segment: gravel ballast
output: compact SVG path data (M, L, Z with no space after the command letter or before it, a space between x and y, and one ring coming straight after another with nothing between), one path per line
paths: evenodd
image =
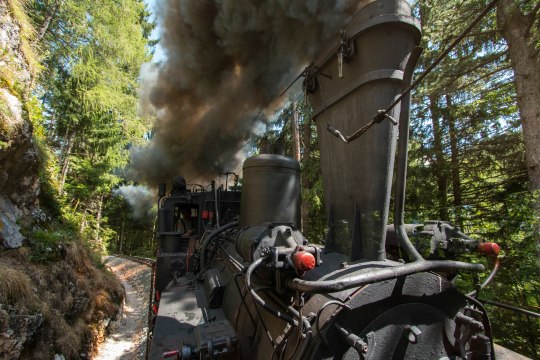
M109 327L110 332L105 341L100 345L98 355L94 358L97 360L110 360L117 359L126 360L145 359L146 348L148 305L151 280L151 268L147 266L119 257L110 256L105 259L105 264L116 276L124 287L126 296L119 319L112 323Z

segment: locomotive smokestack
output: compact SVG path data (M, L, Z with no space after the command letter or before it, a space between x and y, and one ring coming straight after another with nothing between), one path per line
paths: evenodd
M329 47L320 53L314 64L320 68L315 71L317 88L312 89L311 100L314 107L314 117L318 127L324 190L329 226L326 249L350 255L352 259L384 260L385 249L384 245L389 206L397 131L398 127L390 120L399 119L399 104L389 114L392 118L380 119L360 137L347 144L340 140L344 134L351 134L371 122L379 109L385 109L402 90L401 81L407 60L412 50L420 41L419 23L411 16L410 6L403 0L384 0L370 1L361 1L361 8L341 33L337 34Z

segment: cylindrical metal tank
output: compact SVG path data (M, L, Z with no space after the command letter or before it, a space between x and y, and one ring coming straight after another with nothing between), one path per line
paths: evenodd
M295 160L286 156L271 154L263 154L246 159L243 166L243 178L240 217L240 227L259 225L266 222L285 224L292 224L299 228L301 223L300 176L300 164Z
M371 121L378 110L385 109L402 90L403 71L411 51L420 41L419 23L412 17L410 5L404 0L362 0L359 5L359 11L345 28L333 38L327 48L320 53L313 65L318 66L317 87L312 93L310 99L314 109L314 118L318 127L323 184L329 224L329 233L326 244L326 251L336 251L349 256L354 260L362 258L370 260L384 260L384 245L398 127L386 119L370 128L364 135L347 145L327 131L327 125L331 125L346 135L350 135ZM348 45L345 62L339 67L338 52ZM399 104L388 114L399 120Z

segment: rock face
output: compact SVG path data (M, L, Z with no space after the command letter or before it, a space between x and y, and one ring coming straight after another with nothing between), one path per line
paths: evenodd
M30 261L31 253L24 247L7 251L0 251L0 360L12 360L91 359L96 351L99 340L103 338L106 328L115 317L124 296L123 288L113 276L95 267L89 255L82 244L73 241L62 249L52 249L58 253L55 260L44 262ZM148 307L143 307L141 311L145 312Z
M0 134L0 244L8 248L21 247L23 237L20 232L20 224L25 225L31 224L33 220L33 213L40 212L37 199L40 187L38 172L39 162L38 153L32 139L32 125L25 113L24 104L29 90L31 79L31 73L22 50L21 28L18 21L11 15L9 2L1 1L0 6L0 69Z
M42 314L27 315L23 315L13 308L10 307L6 310L0 308L0 353L3 359L18 359L26 342L30 342L36 333L40 331L43 325L44 320Z

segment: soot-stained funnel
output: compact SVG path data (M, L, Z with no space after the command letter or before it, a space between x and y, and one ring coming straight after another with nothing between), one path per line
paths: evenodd
M327 130L328 124L346 134L351 134L371 121L378 110L385 109L402 91L403 71L411 51L420 41L419 23L412 17L410 5L404 0L369 0L360 2L360 10L346 27L332 39L329 45L314 62L317 70L316 80L318 84L311 92L310 100L314 108L314 118L318 128L325 199L329 225L326 247L326 252L335 251L352 256L351 260L361 259L384 260L384 245L398 127L388 119L376 124L360 137L346 145ZM399 103L389 114L395 119L399 119ZM344 57L340 62L339 51Z

